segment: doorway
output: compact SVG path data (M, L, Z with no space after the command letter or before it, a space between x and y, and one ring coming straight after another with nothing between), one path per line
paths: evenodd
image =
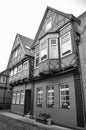
M25 92L25 104L24 113L26 114L30 112L31 110L31 89L27 90Z

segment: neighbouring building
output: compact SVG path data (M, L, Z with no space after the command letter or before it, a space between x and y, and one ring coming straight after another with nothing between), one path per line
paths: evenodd
M7 68L9 71L9 83L12 88L12 97L11 112L12 112L23 115L28 113L32 111L32 107L33 108L31 103L33 103L33 98L32 94L33 96L32 89L33 89L32 86L32 82L30 82L31 77L32 79L33 64L33 60L34 54L31 50L31 45L33 41L33 40L23 36L19 34L17 34L15 39L14 43L10 56Z
M23 115L27 114L31 114L35 117L40 113L47 113L51 115L52 119L52 123L73 128L83 128L83 130L85 126L86 110L86 44L86 12L81 15L77 18L70 14L66 14L50 7L47 7L40 25L34 40L32 40L17 33L11 53L7 68L10 73L9 82L12 89L12 95L11 112Z
M8 85L8 81L7 83L8 79L8 71L6 70L0 73L0 109L6 109L10 108L11 102L11 91Z

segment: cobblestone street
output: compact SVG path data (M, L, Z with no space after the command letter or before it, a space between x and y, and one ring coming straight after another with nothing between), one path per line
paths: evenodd
M27 130L31 129L29 128L29 124L16 120L6 116L2 115L0 115L0 130Z

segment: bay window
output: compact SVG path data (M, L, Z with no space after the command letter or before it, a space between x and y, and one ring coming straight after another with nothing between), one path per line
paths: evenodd
M60 108L70 108L70 103L69 90L69 84L65 83L67 84L60 84Z
M69 31L68 33L67 33L60 37L60 45L61 57L67 56L68 55L72 53L72 49L71 40L71 35Z
M49 55L50 59L54 59L58 58L58 39L57 38L53 38L49 40L49 53L50 57Z
M36 51L35 56L35 68L39 66L39 56L40 56L38 51L37 53Z
M43 61L47 59L47 44L48 44L47 40L43 42L42 42L40 46L40 60Z
M54 87L52 86L48 86L47 89L47 107L53 107L54 105Z

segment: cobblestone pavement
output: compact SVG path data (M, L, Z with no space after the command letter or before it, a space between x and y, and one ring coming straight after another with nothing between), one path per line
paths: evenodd
M29 130L29 125L26 123L16 120L6 116L2 115L0 115L0 130Z

